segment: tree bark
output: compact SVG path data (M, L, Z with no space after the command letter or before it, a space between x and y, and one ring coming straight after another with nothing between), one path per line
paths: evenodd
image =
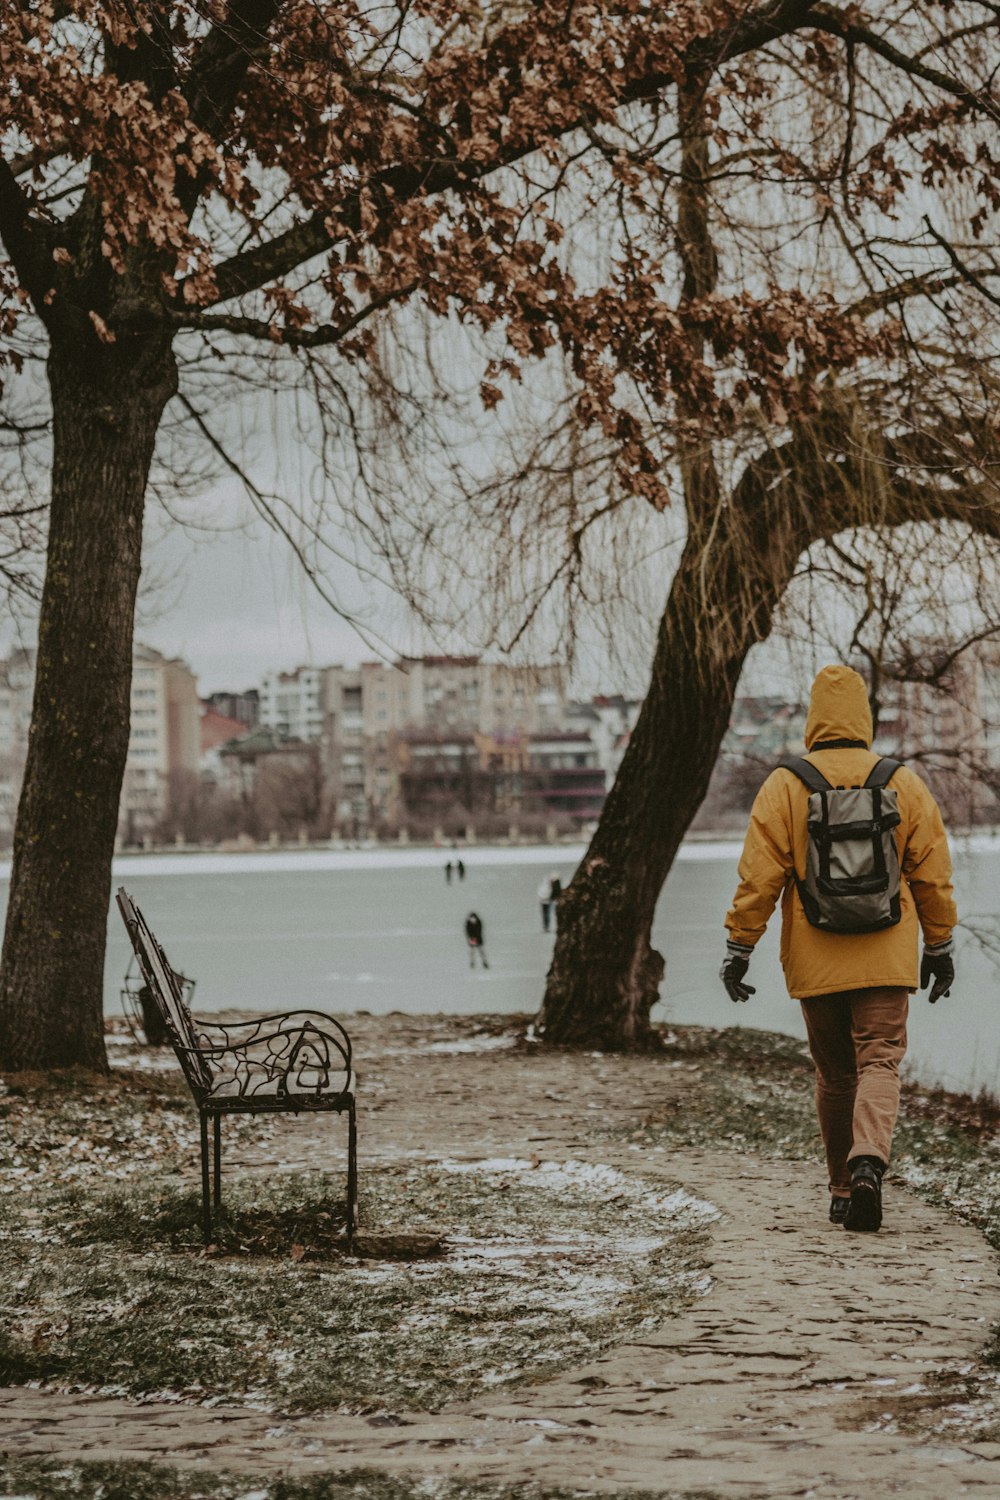
M560 899L558 933L537 1028L547 1042L618 1050L637 1049L657 1043L649 1018L664 974L664 959L649 943L656 902L684 834L703 799L731 713L733 697L748 650L769 633L774 611L813 533L805 511L768 486L766 473L752 465L730 502L694 521L659 629L649 691L593 839L571 883Z
M35 690L25 775L16 822L10 897L0 970L0 1067L8 1071L81 1066L107 1070L103 1033L103 968L112 861L128 741L134 607L140 572L144 495L160 417L176 386L176 371L167 341L150 341L143 347L109 348L92 339L53 339L48 365L53 417L53 468L46 576L41 606Z

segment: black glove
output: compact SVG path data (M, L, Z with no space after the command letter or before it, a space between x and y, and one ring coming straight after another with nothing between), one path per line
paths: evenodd
M925 988L933 978L933 983L928 998L930 1004L934 1004L943 996L948 995L955 978L955 967L952 955L952 941L925 948L922 957L920 972L920 989Z
M743 978L747 971L753 950L751 947L729 941L726 948L726 957L720 971L720 977L732 1002L745 1002L752 994L756 993L755 987L743 983Z

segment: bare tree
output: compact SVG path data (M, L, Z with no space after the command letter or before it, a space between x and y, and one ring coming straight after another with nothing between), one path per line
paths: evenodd
M453 472L460 505L383 514L383 549L415 602L459 620L482 619L484 637L514 648L559 622L570 645L582 613L608 609L620 620L633 602L629 572L649 558L673 569L673 583L652 644L653 668L643 710L595 837L561 905L560 929L539 1023L549 1040L620 1048L655 1041L648 1022L664 968L649 939L655 905L682 836L705 793L747 652L770 633L781 601L812 549L854 532L868 539L875 562L904 549L916 523L938 561L975 535L995 549L998 522L992 320L1000 270L989 214L995 203L998 102L991 88L999 19L993 6L942 7L883 7L877 23L831 5L812 6L794 33L771 38L746 62L686 66L654 115L623 117L589 133L594 148L623 168L599 205L581 196L622 258L622 306L631 310L627 289L658 277L665 293L655 317L628 330L640 349L671 339L691 378L660 387L626 372L631 424L580 422L605 395L586 368L522 399L507 387L513 460L485 480ZM621 455L640 448L650 464L649 511L636 515L635 486L622 483ZM455 559L468 558L470 526L482 532L467 576L475 595L455 587ZM419 580L438 562L439 587L431 595L397 562L401 535ZM800 329L804 318L811 331L808 350L775 333L777 323ZM768 287L768 327L760 326L756 289Z
M5 1066L106 1065L99 1009L111 855L126 746L132 630L145 496L158 440L181 419L215 461L241 472L206 395L234 376L263 388L299 359L318 391L337 391L344 443L352 441L353 391L388 392L376 329L405 305L477 332L490 354L475 384L487 410L532 363L559 354L572 376L575 419L606 442L615 490L666 508L677 474L689 524L644 716L593 851L571 895L545 1009L551 1035L596 1032L617 1044L641 1038L659 966L648 947L648 918L682 823L700 796L703 761L668 787L675 810L650 809L662 741L680 731L703 760L718 740L747 639L761 635L785 583L788 556L812 538L783 465L815 446L818 372L880 357L897 337L878 313L909 293L993 276L980 247L933 221L919 250L927 265L884 268L901 247L882 240L846 301L800 264L794 287L781 284L807 226L785 219L776 274L737 267L747 233L717 217L716 176L749 187L766 215L789 182L854 256L898 191L896 150L976 192L993 181L992 161L954 143L997 115L984 59L997 22L993 7L966 0L913 25L911 6L896 0L873 27L853 10L801 0L678 0L662 7L539 0L534 5L354 0L257 0L2 3L0 231L9 259L3 315L43 360L51 407L51 476L34 716L18 822L0 984L0 1055ZM733 432L749 410L792 423L790 442L756 454L725 505L707 429ZM794 118L796 88L822 126L798 146L774 135L772 118ZM254 489L250 493L274 526L298 543L280 498ZM723 229L736 248L737 281L719 283L715 240ZM912 108L886 121L889 76L908 82ZM818 507L823 528L844 486L827 482ZM637 822L653 811L654 849L635 843ZM598 244L590 230L613 206L613 230ZM666 679L678 659L690 666L684 692Z

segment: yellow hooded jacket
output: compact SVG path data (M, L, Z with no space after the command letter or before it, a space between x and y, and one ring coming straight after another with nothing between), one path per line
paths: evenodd
M918 986L918 923L928 946L948 941L957 920L948 845L939 808L925 782L903 765L888 783L896 790L901 821L896 831L901 871L901 919L897 925L869 934L828 933L808 923L793 877L806 869L808 789L792 772L779 768L769 776L756 797L738 870L741 881L725 923L731 941L752 947L759 940L780 896L782 908L781 959L790 995L800 999L868 987L904 987L912 991ZM805 736L808 758L834 786L862 785L879 757L868 748L812 750L818 742L847 739L872 744L872 723L865 684L853 669L838 665L822 669L813 684Z

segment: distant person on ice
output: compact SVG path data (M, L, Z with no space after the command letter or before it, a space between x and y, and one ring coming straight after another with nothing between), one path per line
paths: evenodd
M444 868L446 881L447 884L451 884L453 868L452 863L449 859Z
M732 1001L744 1001L756 990L743 982L752 953L780 897L782 909L781 958L789 993L801 1001L816 1078L816 1105L830 1179L830 1220L851 1230L874 1231L882 1224L881 1187L899 1104L899 1066L905 1053L909 993L931 984L930 1003L949 993L954 977L952 933L957 920L948 847L940 811L926 784L908 768L871 752L872 720L864 680L847 666L824 667L813 684L805 732L807 758L790 758L768 777L755 800L739 869L740 883L725 923L729 937L721 977ZM918 962L918 938L923 931L923 956Z
M483 969L488 969L489 966L486 959L484 947L484 929L482 921L475 912L470 912L465 923L465 932L469 953L470 968L475 968L475 957L478 950Z
M543 880L538 889L543 932L550 932L553 914L555 913L558 900L562 892L562 885L557 873L553 873Z

